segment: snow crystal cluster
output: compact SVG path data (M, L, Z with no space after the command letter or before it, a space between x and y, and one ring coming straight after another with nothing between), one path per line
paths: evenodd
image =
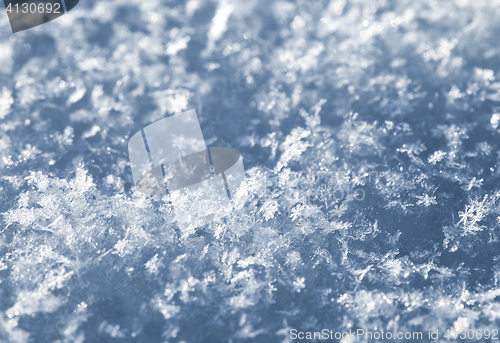
M0 342L180 342L293 342L289 331L356 330L403 332L439 330L441 336L448 329L500 329L500 45L500 0L334 0L330 1L190 0L86 0L57 20L24 32L0 36ZM134 188L126 146L131 135L152 122L189 109L196 109L207 146L229 146L241 151L247 173L242 196L247 201L224 218L193 230L179 230L169 196L141 195Z

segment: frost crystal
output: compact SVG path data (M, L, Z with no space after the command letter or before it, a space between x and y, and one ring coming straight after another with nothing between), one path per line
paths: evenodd
M290 331L351 330L440 332L440 340L447 329L484 331L498 328L500 286L500 97L497 31L500 0L454 1L365 0L303 1L189 1L88 0L60 19L19 34L0 37L0 281L0 342L291 342ZM196 110L207 147L227 146L237 149L244 158L246 173L242 187L234 193L232 210L201 227L177 225L178 204L194 206L170 193L147 195L136 192L126 144L135 132L161 119L188 110ZM207 202L194 210L221 210L215 203Z

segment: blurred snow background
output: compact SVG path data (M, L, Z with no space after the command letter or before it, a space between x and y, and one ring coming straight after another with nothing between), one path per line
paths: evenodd
M363 329L391 331L423 331L453 328L497 329L500 325L500 240L500 91L499 0L431 0L237 1L84 0L69 14L32 30L0 37L0 342L289 342L289 328L305 331ZM247 173L247 203L224 220L184 233L173 223L173 211L167 197L143 196L134 191L127 153L127 138L149 123L187 109L196 109L208 145L233 147L242 152Z

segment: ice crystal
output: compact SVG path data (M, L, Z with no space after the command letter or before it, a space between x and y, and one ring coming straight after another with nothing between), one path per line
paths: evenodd
M0 207L2 226L0 240L0 342L224 342L291 342L290 330L309 331L334 330L409 331L487 329L498 328L500 197L500 98L498 34L499 0L435 2L360 0L319 2L301 1L186 1L92 0L81 3L67 15L42 26L0 39ZM202 227L182 229L177 223L171 194L147 196L135 191L127 154L127 140L142 128L161 118L190 109L196 109L207 146L230 146L241 151L247 172L243 187L235 195L231 213Z

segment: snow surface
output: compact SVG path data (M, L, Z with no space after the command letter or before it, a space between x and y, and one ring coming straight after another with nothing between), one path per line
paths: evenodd
M364 329L395 332L439 330L441 338L446 328L500 329L500 91L499 0L388 0L280 1L236 0L207 1L123 0L83 0L69 14L32 30L0 37L0 342L291 342L289 329L304 331ZM179 231L168 196L145 196L135 192L127 154L127 139L141 128L168 115L195 108L208 146L229 146L241 151L248 174L244 191L249 200L224 219L195 230Z

